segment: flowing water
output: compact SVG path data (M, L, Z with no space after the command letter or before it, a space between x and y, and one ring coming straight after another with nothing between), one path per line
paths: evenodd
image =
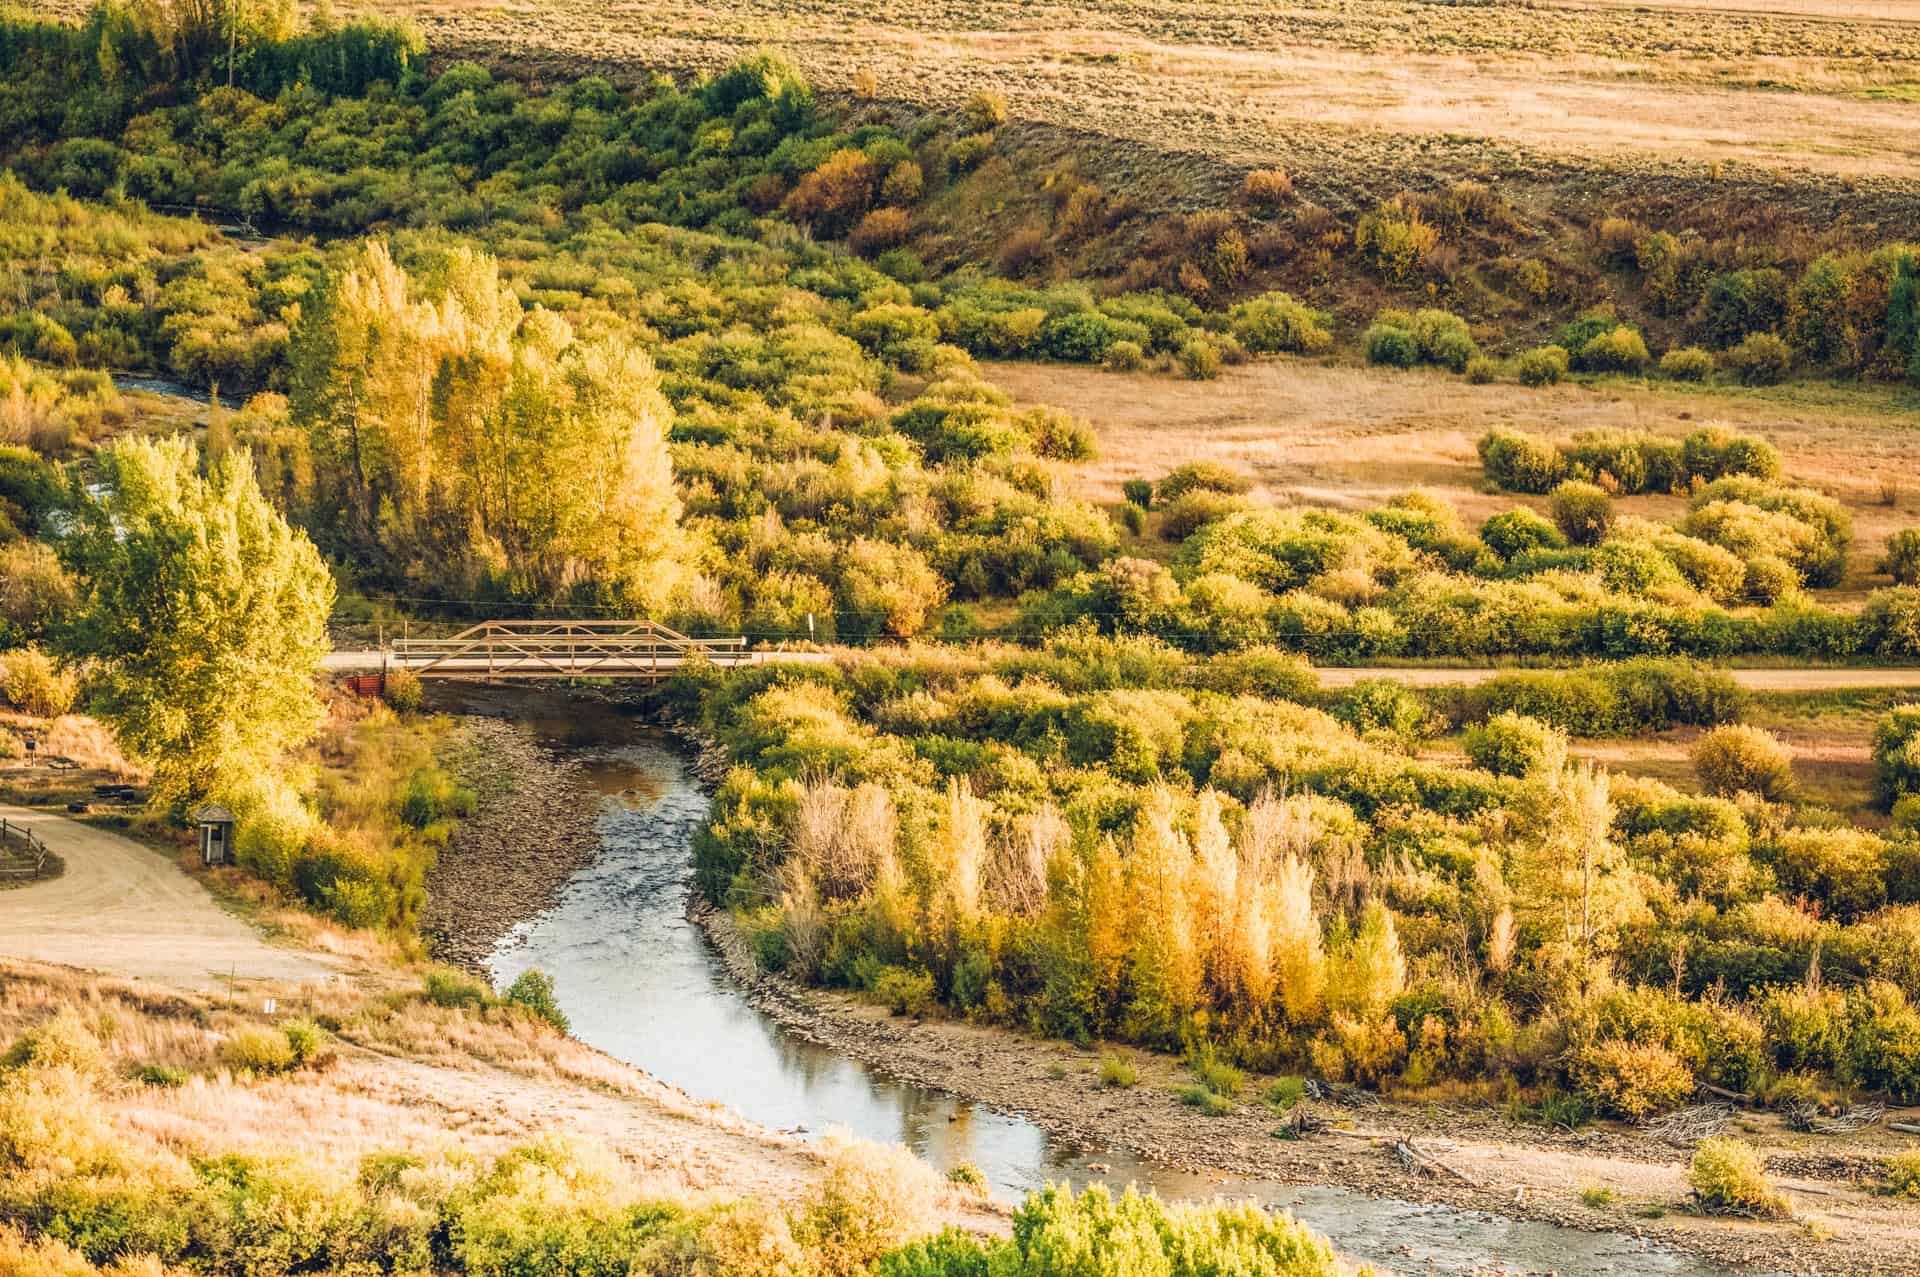
M765 1125L814 1136L835 1125L872 1140L903 1143L939 1168L969 1161L984 1171L998 1194L1012 1198L1049 1181L1138 1183L1170 1198L1248 1197L1288 1209L1350 1256L1401 1272L1557 1273L1564 1277L1634 1274L1638 1277L1713 1277L1724 1270L1621 1234L1596 1234L1451 1208L1375 1198L1331 1186L1294 1186L1201 1176L1147 1163L1118 1150L1073 1147L1025 1120L894 1078L822 1046L795 1039L748 1004L685 911L691 880L691 841L707 802L670 744L608 709L553 702L531 693L505 709L547 744L578 760L601 797L598 857L569 881L554 908L514 929L490 960L494 978L503 984L531 965L549 972L577 1037L701 1098L720 1102Z

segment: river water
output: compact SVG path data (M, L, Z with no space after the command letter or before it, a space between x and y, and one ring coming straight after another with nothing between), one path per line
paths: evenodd
M686 912L691 880L691 841L708 804L674 747L612 710L574 703L555 714L556 702L532 693L512 714L524 728L581 763L601 798L598 857L569 881L553 909L516 927L493 955L490 974L502 985L531 965L550 973L577 1037L702 1099L718 1101L765 1125L815 1136L836 1125L871 1140L903 1143L938 1168L970 1161L984 1172L998 1194L1011 1198L1051 1181L1137 1183L1171 1199L1250 1198L1291 1211L1352 1257L1400 1272L1558 1273L1563 1277L1719 1277L1725 1270L1622 1234L1596 1234L1455 1209L1369 1197L1336 1187L1282 1185L1193 1174L1147 1163L1115 1149L1073 1147L1027 1121L896 1079L829 1049L794 1038L749 1005Z

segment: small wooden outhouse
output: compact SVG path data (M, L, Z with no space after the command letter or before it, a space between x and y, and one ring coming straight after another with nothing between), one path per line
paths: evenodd
M226 806L214 803L202 807L192 814L199 828L201 857L203 865L209 867L226 863L230 860L235 816Z

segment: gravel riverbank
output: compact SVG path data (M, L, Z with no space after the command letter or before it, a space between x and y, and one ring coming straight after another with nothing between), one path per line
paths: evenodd
M478 972L512 926L551 907L565 881L598 854L595 824L599 798L581 783L578 764L535 742L523 728L498 719L474 715L462 720L459 742L449 752L446 764L477 792L474 814L463 820L427 878L428 900L422 927L437 959Z

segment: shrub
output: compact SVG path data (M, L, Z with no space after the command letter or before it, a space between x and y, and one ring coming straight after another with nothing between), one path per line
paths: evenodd
M1550 520L1530 509L1520 507L1488 517L1480 529L1481 538L1494 552L1507 559L1532 551L1543 549L1557 550L1566 548L1566 538Z
M1306 1095L1306 1079L1298 1076L1284 1076L1275 1080L1262 1095L1263 1102L1276 1111L1284 1113L1292 1110Z
M1556 384L1564 380L1569 370L1569 356L1566 350L1556 345L1544 345L1524 352L1515 360L1515 374L1520 383L1527 386L1539 386Z
M1889 574L1896 584L1906 586L1920 585L1920 527L1899 530L1889 536L1885 555L1880 564L1881 570Z
M1203 491L1236 495L1247 492L1252 483L1244 474L1222 463L1210 461L1185 462L1168 473L1158 484L1157 493L1160 500L1166 502L1174 501L1190 492Z
M1859 615L1861 646L1881 658L1898 662L1920 656L1920 587L1895 587L1873 591Z
M222 1046L221 1057L223 1064L236 1072L265 1076L286 1072L296 1066L295 1052L287 1036L271 1028L248 1025L235 1030Z
M387 704L396 711L403 713L417 712L422 706L424 698L423 682L417 673L405 668L395 668L387 671L383 680L382 695Z
M1479 440L1478 451L1488 479L1503 490L1542 494L1550 492L1565 474L1565 461L1554 443L1521 432L1497 428L1488 432Z
M1423 361L1460 374L1479 352L1464 320L1446 311L1437 309L1424 309L1414 313L1411 329Z
M1122 1059L1112 1056L1104 1056L1101 1061L1098 1077L1098 1083L1102 1088L1117 1089L1126 1089L1136 1085L1138 1080L1137 1070Z
M872 257L887 250L901 247L909 237L912 226L911 216L906 210L896 207L885 207L872 210L865 214L849 236L848 242L853 251L861 256Z
M1792 355L1787 343L1773 333L1753 333L1722 354L1722 360L1743 385L1758 386L1777 384L1786 377L1791 368Z
M1005 125L1009 119L1007 102L1003 94L994 90L985 90L971 95L963 109L961 122L965 131L970 134L988 133Z
M495 1003L492 991L478 981L452 970L435 970L427 972L421 996L428 1002L438 1007L480 1010Z
M1760 1154L1748 1144L1730 1136L1714 1136L1703 1140L1695 1151L1686 1177L1699 1209L1711 1214L1729 1214L1765 1218L1784 1218L1791 1214L1787 1201L1772 1187Z
M931 1231L942 1184L932 1169L901 1145L879 1146L857 1142L839 1132L829 1132L821 1146L826 1168L810 1195L802 1202L792 1231L823 1277L849 1277L867 1272L883 1254Z
M1638 372L1644 369L1650 357L1643 339L1637 331L1627 325L1618 325L1605 332L1597 335L1579 347L1575 360L1576 366L1585 372Z
M1594 545L1604 539L1612 521L1612 507L1608 494L1596 484L1567 480L1551 490L1550 504L1553 520L1570 542L1582 545Z
M1154 486L1150 480L1140 479L1131 479L1123 482L1122 491L1124 499L1129 503L1143 510L1150 508L1153 500Z
M1517 777L1529 775L1544 757L1555 729L1535 717L1505 711L1469 728L1465 734L1464 745L1467 755L1474 764L1497 775Z
M1714 365L1712 355L1707 351L1698 347L1683 347L1670 350L1661 358L1659 366L1662 374L1674 380L1693 382L1705 381L1712 373Z
M1796 828L1781 832L1769 846L1781 885L1789 891L1803 893L1819 901L1832 916L1845 920L1866 915L1886 903L1886 843L1876 835L1856 827Z
M1876 771L1876 785L1880 801L1888 807L1904 795L1920 793L1920 703L1896 706L1884 714L1876 725L1872 741L1872 755Z
M1438 243L1439 232L1426 222L1417 208L1405 197L1396 197L1360 217L1354 233L1354 245L1359 254L1372 263L1384 279L1391 283L1407 283L1417 275Z
M1791 752L1774 737L1760 728L1731 723L1709 731L1696 742L1691 753L1694 769L1704 788L1714 795L1729 796L1744 792L1757 794L1770 801L1781 801L1791 793L1793 786Z
M569 1020L559 1006L552 978L538 968L529 968L521 973L508 988L503 999L506 1004L519 1007L562 1034L569 1032Z
M1920 1150L1908 1150L1891 1156L1886 1160L1886 1178L1885 1189L1890 1195L1920 1198Z
M45 718L56 718L71 711L78 692L78 677L73 671L60 669L49 656L35 646L0 653L0 700L27 715Z
M1608 1115L1637 1121L1680 1106L1694 1090L1695 1079L1685 1063L1669 1047L1656 1043L1608 1039L1585 1046L1576 1054L1569 1069L1574 1085Z
M1738 434L1723 427L1708 426L1690 433L1681 444L1681 462L1687 475L1711 481L1730 475L1741 475L1767 480L1775 479L1781 473L1782 461L1779 452L1771 443L1758 437Z
M1108 348L1104 363L1107 370L1123 372L1140 370L1145 364L1145 352L1139 343L1129 340L1120 340L1112 343Z
M1251 353L1316 353L1327 349L1332 341L1323 316L1285 292L1271 292L1235 305L1229 314L1233 334Z
M1341 694L1335 704L1334 716L1358 733L1382 732L1406 741L1417 740L1426 733L1432 718L1425 702L1417 692L1393 678L1363 679Z
M1185 540L1202 527L1251 508L1249 501L1243 497L1207 489L1200 489L1184 493L1166 504L1160 526L1160 536L1165 540L1178 542Z
M1212 342L1197 338L1182 344L1177 357L1184 374L1191 380L1209 380L1218 376L1221 368L1221 356L1219 348Z
M1243 179L1242 192L1245 199L1251 204L1270 210L1276 208L1291 196L1293 187L1290 177L1285 171L1278 169L1256 169L1248 172Z
M1497 361L1485 356L1475 356L1469 360L1464 371L1464 376L1469 383L1477 385L1491 384L1497 380L1499 375L1499 365Z
M1410 331L1398 325L1376 322L1366 330L1363 339L1364 356L1370 364L1403 368L1414 367L1420 360L1419 345Z

